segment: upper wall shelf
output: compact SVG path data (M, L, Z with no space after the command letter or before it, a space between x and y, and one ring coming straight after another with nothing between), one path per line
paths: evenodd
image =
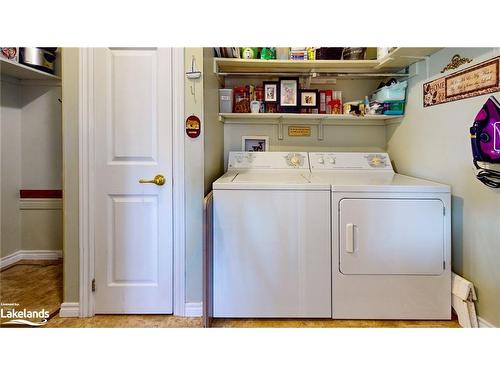
M277 124L281 123L300 124L323 125L350 126L381 126L397 124L401 122L403 116L385 115L372 115L360 116L337 114L312 114L290 113L219 113L219 121L228 124L238 124L242 125L255 124Z
M292 75L315 76L316 74L326 73L335 74L339 76L346 75L382 76L383 75L404 75L401 71L416 62L424 59L431 54L442 48L402 48L397 48L381 60L307 60L303 61L289 60L234 59L230 58L214 58L214 73L220 76L232 76Z
M22 80L53 80L57 81L60 80L60 77L49 73L44 72L16 62L0 59L0 74Z

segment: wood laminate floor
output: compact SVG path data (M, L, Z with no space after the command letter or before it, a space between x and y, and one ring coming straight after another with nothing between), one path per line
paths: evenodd
M45 309L52 316L58 313L63 298L62 291L63 280L62 273L62 261L22 261L3 269L0 273L0 302L4 311L12 309L21 310L25 309L30 310L40 310ZM0 323L9 319L0 318Z
M459 328L457 320L443 321L375 320L344 320L322 319L214 319L213 328ZM61 318L57 316L50 320L46 328L198 328L202 327L202 318L185 318L168 315L97 315L90 318Z
M0 301L21 303L28 308L45 308L51 311L58 311L62 298L62 264L34 264L18 264L0 273ZM214 319L212 327L223 328L353 328L455 328L460 327L455 317L452 321L416 321L382 320L343 320L321 319ZM151 328L202 328L202 318L186 318L169 315L99 315L89 318L62 318L57 315L48 320L47 328Z

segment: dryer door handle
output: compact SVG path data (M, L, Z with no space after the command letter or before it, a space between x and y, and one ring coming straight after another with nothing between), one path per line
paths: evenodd
M351 253L355 252L354 251L354 233L355 225L351 223L347 223L349 224L346 224L346 252Z

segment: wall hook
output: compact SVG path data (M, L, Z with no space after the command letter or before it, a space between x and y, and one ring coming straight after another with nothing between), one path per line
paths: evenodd
M201 77L202 72L197 69L196 62L194 55L192 56L191 65L191 70L187 72L186 73L187 78L191 80L197 79Z
M319 123L318 124L318 132L317 137L319 141L325 140L324 139L324 128L323 119L320 119Z
M283 118L281 115L278 120L278 140L283 140L284 136L283 133Z

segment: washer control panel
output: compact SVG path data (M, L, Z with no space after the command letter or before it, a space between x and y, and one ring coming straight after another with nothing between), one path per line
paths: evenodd
M228 170L257 169L301 169L305 169L309 170L309 160L307 152L230 152L228 162Z
M390 159L387 153L341 152L311 152L309 154L311 170L376 170L393 171Z

